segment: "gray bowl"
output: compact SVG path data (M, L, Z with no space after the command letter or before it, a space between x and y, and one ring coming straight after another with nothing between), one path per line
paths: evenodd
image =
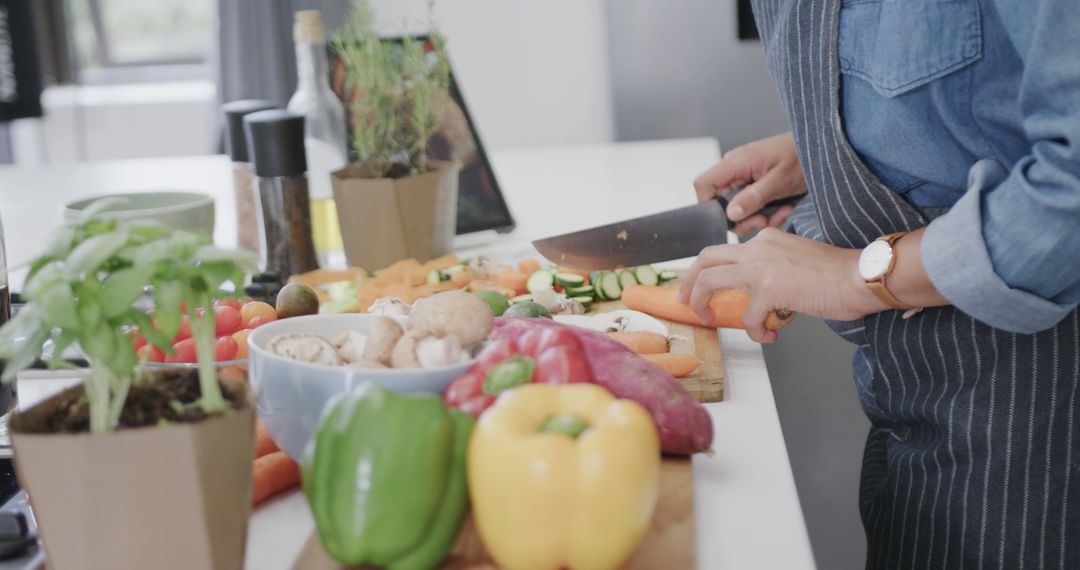
M63 216L65 222L77 221L88 206L94 202L103 198L120 198L124 201L110 207L102 216L124 221L142 219L150 219L158 221L176 229L200 230L212 235L214 228L214 198L208 195L194 192L172 191L151 191L153 192L120 193L95 196L74 201L64 205Z
M428 393L441 395L452 381L466 372L471 363L436 368L416 369L356 369L307 363L274 355L265 348L270 340L280 334L316 334L329 339L348 329L366 334L377 315L363 314L339 314L302 316L275 321L254 329L248 338L249 352L249 380L259 397L257 412L276 444L294 459L299 459L315 431L325 405L334 396L351 390L364 382L372 382L388 389L403 393ZM405 318L398 321L405 325Z

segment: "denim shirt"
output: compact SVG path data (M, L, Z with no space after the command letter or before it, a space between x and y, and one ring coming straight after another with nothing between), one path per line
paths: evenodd
M949 211L930 222L920 249L931 282L954 306L990 326L1014 332L1033 333L1053 327L1080 302L1080 0L844 0L840 14L838 61L842 76L842 119L850 144L884 183L928 214L946 207Z

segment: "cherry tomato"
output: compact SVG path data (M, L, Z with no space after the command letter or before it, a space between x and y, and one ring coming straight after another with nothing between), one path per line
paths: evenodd
M229 306L218 306L213 309L215 316L215 335L219 337L230 335L241 329L242 319L239 311Z
M151 345L145 345L137 350L137 355L140 361L157 362L165 362L165 354L158 348Z
M230 336L222 336L217 339L215 343L215 361L224 361L233 360L236 356L238 349L238 345L235 339Z
M240 299L232 298L227 298L223 299L220 299L214 302L214 307L231 307L239 312L242 307L244 303Z
M189 317L186 315L182 315L179 329L173 340L174 344L184 340L190 339L192 336Z
M249 323L256 318L263 318L267 321L271 321L276 320L277 316L276 309L268 303L258 301L255 301L244 304L240 311L243 328L254 328Z
M195 340L191 338L187 338L173 344L173 350L174 354L165 356L165 362L186 363L193 363L197 362L197 354Z
M504 339L490 343L482 350L469 370L469 372L477 372L483 375L492 367L501 362L520 352L516 342L511 339Z
M248 356L248 348L247 339L251 331L246 329L242 329L232 334L232 337L236 342L238 346L236 354L233 358L240 359L246 359Z
M564 384L578 382L590 382L594 379L591 368L583 353L578 347L564 346L555 346L543 351L536 360L535 381L550 384Z
M272 322L277 319L259 316L251 319L248 323L246 328L249 330L254 329L265 324Z

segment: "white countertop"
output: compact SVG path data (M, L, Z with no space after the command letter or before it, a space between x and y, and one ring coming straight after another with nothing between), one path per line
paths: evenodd
M694 457L698 568L814 568L814 562L761 350L741 331L724 330L720 334L725 363L725 401L707 405L715 425L714 455ZM469 249L515 258L528 249L528 240L694 203L692 179L719 158L719 149L711 138L492 152L492 158L498 179L519 227L493 242ZM39 249L43 234L60 220L60 204L79 197L106 192L172 188L208 192L217 198L216 240L224 244L235 242L230 165L223 156L84 163L31 169L0 168L0 215L3 219L10 263L24 262ZM262 570L290 567L314 527L305 502L297 491L272 500L254 511L249 530L247 568ZM13 285L21 283L18 273L13 275Z

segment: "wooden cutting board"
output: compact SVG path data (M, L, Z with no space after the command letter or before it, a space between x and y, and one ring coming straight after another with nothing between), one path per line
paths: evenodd
M661 462L660 497L649 528L637 550L623 568L627 570L652 570L662 568L666 570L691 569L695 567L695 538L693 473L691 461L687 458L665 458ZM440 567L444 570L487 570L497 568L486 552L470 516L466 521L451 552ZM302 550L293 568L300 570L340 570L346 568L330 558L323 549L314 532Z
M678 380L697 401L705 403L723 401L724 373L723 359L719 343L719 335L715 329L700 327L659 319L667 326L671 337L670 352L677 354L690 354L698 358L702 364L693 374ZM610 301L595 304L592 312L605 312L627 308L620 301Z

